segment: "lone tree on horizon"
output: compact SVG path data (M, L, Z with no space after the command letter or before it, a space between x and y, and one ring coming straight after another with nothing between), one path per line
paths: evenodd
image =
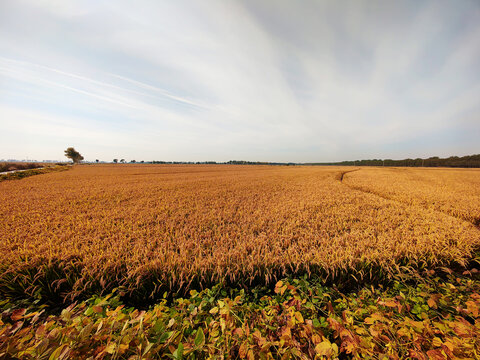
M64 152L65 152L65 156L73 161L74 164L81 162L84 158L81 154L72 147L68 147Z

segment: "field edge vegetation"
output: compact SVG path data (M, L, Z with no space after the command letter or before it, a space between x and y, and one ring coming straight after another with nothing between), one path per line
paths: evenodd
M34 168L23 170L13 172L4 174L0 174L0 182L8 180L17 180L36 175L46 174L49 173L61 171L65 171L71 169L71 165L57 165L53 166L49 166L44 168Z
M470 254L455 260L450 260L431 258L428 254L415 260L411 258L393 259L389 266L364 259L351 266L336 269L332 271L320 267L304 269L300 268L290 272L285 272L284 268L268 269L269 279L257 268L257 278L237 276L237 281L226 278L222 281L209 281L202 277L192 276L188 284L184 284L180 279L175 279L175 274L158 273L153 268L144 278L127 279L125 268L118 264L114 266L100 278L91 277L82 273L83 268L81 258L76 258L40 261L27 267L11 269L7 266L0 266L0 297L18 300L27 300L57 308L65 304L84 300L92 296L101 296L109 293L115 289L122 289L122 301L129 306L144 308L155 303L163 298L170 300L185 296L191 291L200 291L217 285L227 289L238 288L250 293L250 288L272 289L279 279L287 277L296 278L313 279L325 286L333 287L347 293L354 291L363 286L377 285L388 286L392 284L393 280L402 278L409 279L411 275L430 269L437 271L444 269L452 269L460 271L476 266L480 258L480 249L476 249Z
M192 290L189 295L170 302L164 299L144 310L126 306L121 299L121 288L105 296L95 296L83 302L75 303L52 314L47 306L32 302L4 300L0 302L1 317L0 326L0 357L30 359L40 358L151 359L163 358L182 359L228 358L237 359L404 359L477 359L480 353L480 279L477 266L460 272L455 272L449 269L424 271L394 278L388 286L376 285L363 286L351 293L343 293L335 287L325 287L319 279L287 278L278 281L273 289L256 287L247 293L244 289L227 289L219 285L199 292Z

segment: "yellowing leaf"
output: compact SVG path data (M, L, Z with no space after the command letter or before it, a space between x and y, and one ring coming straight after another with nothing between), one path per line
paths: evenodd
M441 339L437 337L434 337L432 341L433 346L436 347L441 347L443 343Z
M219 310L218 307L212 307L214 308L210 309L209 313L211 314L215 314L218 313Z
M296 313L295 311L295 317L298 323L303 323L304 321L304 319L301 313L297 311Z
M24 314L26 313L26 309L17 309L12 312L11 316L10 316L13 321L17 321L23 318Z
M434 297L430 297L427 302L427 303L430 308L437 309L437 305Z
M379 304L387 307L397 307L398 303L392 300L387 300L389 301L380 301Z
M107 353L112 354L114 353L116 348L116 344L112 342L113 343L109 343L104 350Z
M64 345L61 345L53 351L49 358L49 360L58 360L65 359L66 356L69 350L69 348L67 344L62 344Z
M239 348L239 353L241 359L242 357L242 359L246 357L247 353L247 348L245 344L243 344L245 343L241 344Z
M328 340L326 340L320 343L315 346L315 351L318 355L322 356L326 356L329 357L332 353L333 352L331 344Z

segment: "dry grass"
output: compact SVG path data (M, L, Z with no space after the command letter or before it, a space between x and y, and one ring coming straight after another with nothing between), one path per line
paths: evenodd
M207 286L219 282L241 285L273 283L284 275L314 274L339 281L351 275L358 279L379 277L400 265L418 266L451 262L465 263L480 241L480 231L471 224L415 201L395 201L353 189L345 184L364 175L372 177L367 183L378 183L383 190L382 174L387 170L367 169L347 174L342 184L338 175L349 169L334 167L301 167L174 165L99 165L76 167L68 172L53 173L13 182L0 182L0 265L0 293L19 294L25 292L39 296L74 296L110 290L120 284L140 298ZM394 186L402 190L405 198L417 196L418 184L409 183L409 172L425 181L424 192L427 198L454 199L471 191L478 200L479 190L468 185L477 178L468 171L458 171L457 180L452 180L448 172L435 173L453 185L438 189L440 183L416 168L396 179ZM450 205L463 213L476 211L466 196L465 201Z

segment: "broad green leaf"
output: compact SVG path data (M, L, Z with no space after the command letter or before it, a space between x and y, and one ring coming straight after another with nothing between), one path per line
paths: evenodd
M200 328L198 328L194 342L196 348L201 348L204 346L205 342L205 336L203 330Z

